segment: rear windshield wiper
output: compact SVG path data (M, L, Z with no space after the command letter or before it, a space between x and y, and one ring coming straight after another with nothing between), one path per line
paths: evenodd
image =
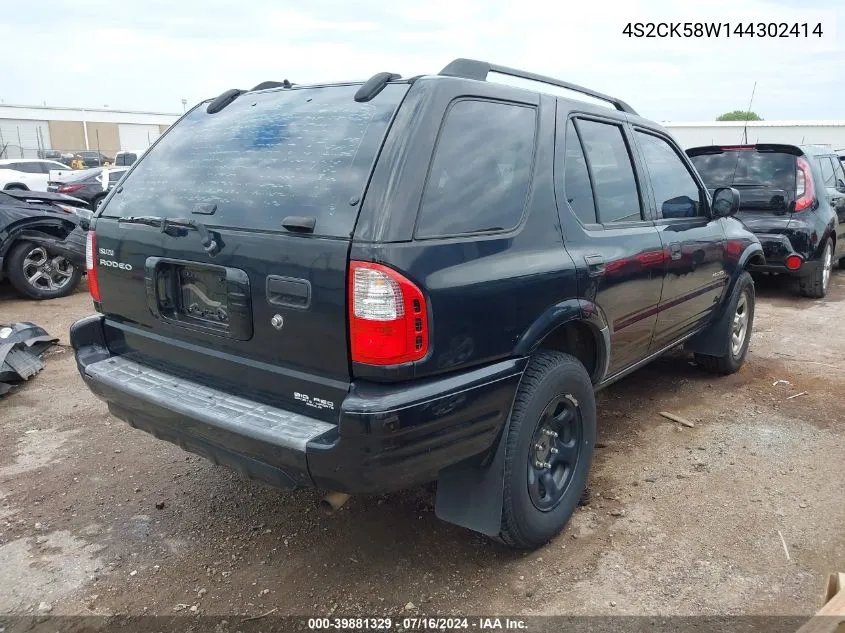
M169 227L173 227L196 230L200 234L202 247L211 256L216 255L220 249L218 242L202 223L194 219L174 218L170 218L154 216L129 216L118 219L122 223L128 223L141 224L149 226L160 227L161 233L167 233Z

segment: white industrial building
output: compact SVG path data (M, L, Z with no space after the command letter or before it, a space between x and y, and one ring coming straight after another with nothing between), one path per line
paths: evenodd
M663 122L664 126L673 134L683 148L710 145L725 145L767 143L780 143L800 145L823 145L841 153L845 152L845 120L765 120L763 121L749 121L745 130L745 123L733 121L727 122Z
M0 104L0 158L34 158L45 150L57 150L63 152L74 152L82 150L98 150L109 156L120 150L144 150L160 136L162 132L178 118L180 114L107 109L86 109L58 107L24 106Z

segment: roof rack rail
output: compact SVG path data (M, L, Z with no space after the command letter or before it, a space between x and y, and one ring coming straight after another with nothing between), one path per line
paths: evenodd
M554 78L473 59L459 58L454 60L441 70L439 75L486 81L488 73L492 72L553 85L560 87L611 103L617 110L636 115L636 111L622 100L594 91L584 87Z
M274 81L264 81L260 83L253 87L250 91L255 91L268 89L273 88L281 87L286 88L290 88L294 85L288 79L284 79L282 82Z

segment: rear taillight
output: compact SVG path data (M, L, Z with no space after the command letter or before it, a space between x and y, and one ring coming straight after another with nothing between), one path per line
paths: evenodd
M86 268L89 290L94 301L99 303L101 301L96 264L96 235L94 230L90 230L87 234L86 249Z
M815 201L813 180L809 163L802 157L796 157L796 176L795 211L801 211L814 205Z
M60 186L57 190L58 193L72 193L77 191L84 186L81 184L70 184L68 185L64 185Z
M349 311L351 358L353 362L375 365L392 365L415 361L424 357L428 350L428 331L427 308L424 296L417 286L394 270L382 265L366 262L352 261L350 265L349 282Z

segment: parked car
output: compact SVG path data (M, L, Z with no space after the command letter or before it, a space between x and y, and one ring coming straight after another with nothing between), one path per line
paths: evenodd
M128 169L128 167L106 167L88 169L73 173L61 179L49 182L46 190L73 196L84 201L94 210L102 203L108 193Z
M746 358L754 316L754 283L745 268L763 260L759 240L735 218L739 192L725 187L711 195L670 134L617 99L557 80L472 60L455 60L437 75L407 79L381 72L365 83L307 87L276 83L248 91L231 90L193 109L141 158L96 213L88 247L89 285L98 313L72 325L71 338L81 376L113 414L140 429L279 487L313 486L341 493L374 493L437 481L436 512L440 517L522 548L538 547L562 529L583 493L596 439L596 391L684 342L702 368L719 373L734 373ZM486 81L490 71L522 77L535 91ZM609 108L549 94L562 89L609 103Z
M54 161L61 162L62 157L62 153L57 150L49 150L45 149L43 150L38 150L37 155L39 159L45 159Z
M81 160L84 168L103 166L111 163L111 160L104 154L98 151L80 151L76 153L76 157Z
M742 200L738 217L756 234L763 244L766 263L751 266L751 271L784 274L798 279L800 291L805 297L820 298L827 295L832 264L837 258L845 268L845 176L839 159L829 148L780 144L760 144L755 145L695 147L686 151L709 188L731 186L741 190Z
M86 213L85 203L72 197L54 193L10 190L0 193L0 280L7 278L18 292L34 299L49 299L68 295L77 287L85 268L85 243L90 213Z
M67 166L57 161L37 159L1 159L0 164L0 190L23 190L46 191L50 170L67 170Z
M129 150L127 151L120 151L116 153L114 163L115 166L130 166L136 162L137 160L146 150Z

